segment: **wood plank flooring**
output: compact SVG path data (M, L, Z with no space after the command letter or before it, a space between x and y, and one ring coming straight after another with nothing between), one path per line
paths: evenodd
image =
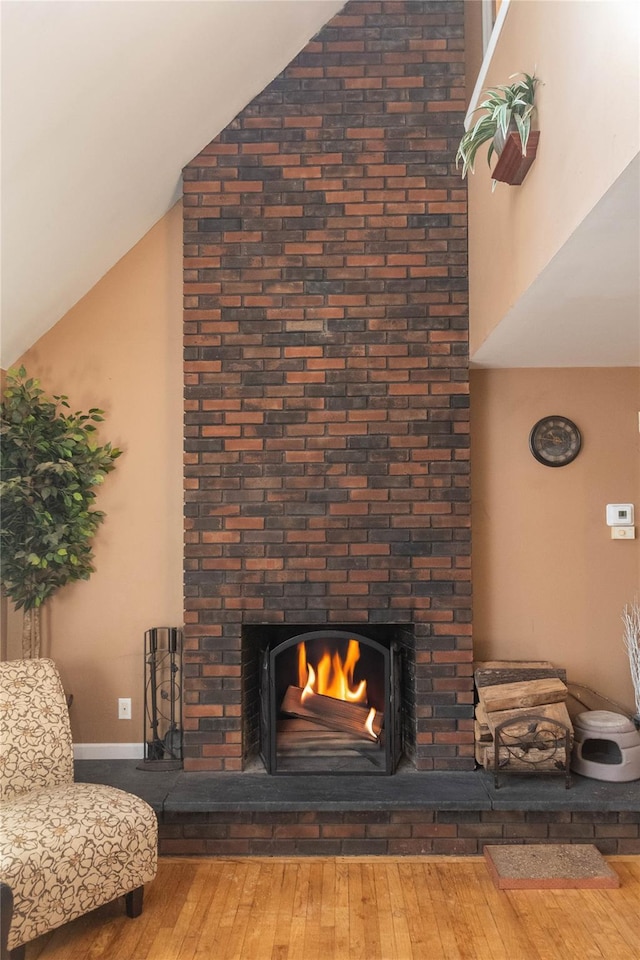
M612 857L607 860L622 879L619 890L496 890L482 858L413 858L161 859L156 880L146 888L144 913L136 920L127 919L122 901L104 907L33 942L27 947L26 960L640 960L640 857Z

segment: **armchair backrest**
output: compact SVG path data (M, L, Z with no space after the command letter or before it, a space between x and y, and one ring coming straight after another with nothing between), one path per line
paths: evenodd
M7 800L27 792L73 781L73 751L67 705L61 681L54 663L47 659L26 659L0 663L0 800Z

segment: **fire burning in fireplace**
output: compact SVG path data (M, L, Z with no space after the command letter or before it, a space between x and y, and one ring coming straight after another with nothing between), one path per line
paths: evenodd
M393 774L402 751L401 679L400 648L394 629L384 626L371 626L372 636L352 632L352 628L296 629L287 637L287 629L273 628L267 635L262 661L260 693L260 754L269 773L340 774ZM261 638L265 626L255 629Z
M317 666L317 672L307 660L306 642L298 644L298 664L299 686L303 688L302 698L311 693L323 695L350 702L367 703L367 684L365 679L354 686L354 675L355 667L360 657L360 644L355 640L350 638L344 662L336 649L332 655L329 650L325 649Z
M302 641L298 646L298 687L288 687L282 703L282 713L318 723L325 727L360 738L378 742L382 727L383 715L368 704L366 679L356 682L354 678L356 665L360 657L360 644L354 639L350 639L344 659L336 648L333 652L325 648L315 667L308 659L306 644Z

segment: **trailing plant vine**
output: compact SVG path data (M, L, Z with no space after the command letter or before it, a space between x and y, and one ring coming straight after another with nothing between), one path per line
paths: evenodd
M0 495L2 511L0 522L0 584L17 609L24 609L23 657L40 656L40 615L42 606L53 593L70 582L88 579L93 571L92 538L105 515L94 507L95 489L101 485L122 452L110 444L98 445L94 437L95 425L103 420L103 411L93 407L86 413L71 411L65 394L47 398L37 379L28 378L25 368L8 371L1 407L0 444Z

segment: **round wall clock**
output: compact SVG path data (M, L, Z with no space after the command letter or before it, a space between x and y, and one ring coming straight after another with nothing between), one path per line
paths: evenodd
M581 435L577 426L569 418L562 416L546 416L538 421L532 428L529 439L529 444L532 454L541 464L552 467L560 467L568 464L576 458L581 448Z

